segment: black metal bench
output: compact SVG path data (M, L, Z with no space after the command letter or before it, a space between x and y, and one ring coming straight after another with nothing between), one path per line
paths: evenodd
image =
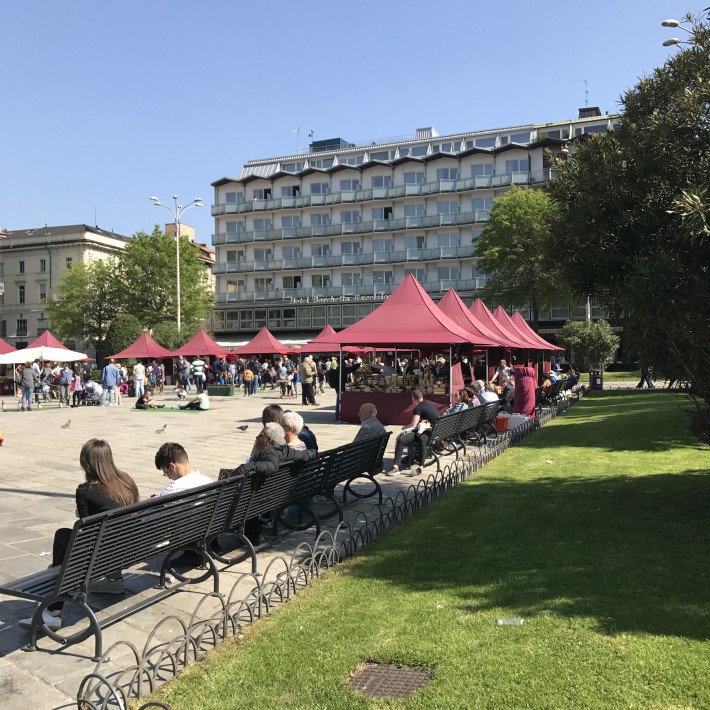
M62 645L77 644L95 635L94 661L102 657L102 629L107 627L173 594L186 584L203 582L212 575L214 592L219 593L219 575L207 545L208 540L226 527L241 496L244 478L239 476L167 496L152 499L78 520L73 528L63 564L26 577L0 587L1 594L39 602L32 621L30 642L23 650L36 651L37 636L41 632ZM159 593L140 600L99 621L87 601L90 583L118 571L167 553L160 570ZM47 628L42 619L42 612L55 602L63 602L77 606L89 620L89 627L70 636L62 636ZM207 571L198 577L184 577L171 566L174 556L182 550L190 550L203 558ZM179 579L179 583L165 587L168 572Z
M436 463L437 472L441 472L441 456L452 453L458 457L459 451L459 433L464 411L440 416L427 432L428 438L425 461L419 463L423 467ZM409 446L418 447L416 440ZM410 458L414 457L414 453L410 453Z
M542 407L552 406L562 399L565 386L565 381L560 379L549 387L545 389L539 388L536 392L536 410L541 411Z
M479 445L487 442L487 436L496 432L493 422L497 416L500 410L499 402L488 402L485 404L473 409L476 414L470 414L469 418L465 419L461 434L465 440L474 441Z

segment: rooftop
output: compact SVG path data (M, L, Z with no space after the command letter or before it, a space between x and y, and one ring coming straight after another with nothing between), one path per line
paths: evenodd
M74 225L46 226L20 230L10 230L5 232L6 237L12 239L38 237L48 237L64 236L82 233L89 233L128 241L130 237L100 228L97 226L91 226L84 224Z

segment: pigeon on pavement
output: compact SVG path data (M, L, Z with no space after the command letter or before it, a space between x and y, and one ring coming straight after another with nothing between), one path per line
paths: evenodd
M167 427L167 424L166 424L161 428L156 430L155 433L157 434L164 433Z
M70 427L71 425L71 419L69 419L65 424L61 425L60 429L66 429Z

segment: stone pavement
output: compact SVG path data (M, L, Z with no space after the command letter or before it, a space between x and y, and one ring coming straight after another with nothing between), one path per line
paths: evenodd
M261 425L260 415L264 406L275 402L299 412L317 437L322 451L352 441L358 427L334 422L334 391L326 389L318 407L302 407L299 400L280 400L278 391L266 390L253 397L212 398L212 410L197 413L168 411L143 412L132 409L134 399L124 398L122 407L45 408L26 413L12 411L13 401L4 397L4 411L0 411L0 431L5 440L0 457L0 584L45 569L51 560L52 541L55 528L73 525L75 508L74 491L84 476L79 464L79 451L88 438L104 438L111 444L116 464L134 478L143 499L167 485L167 479L154 467L154 453L164 441L176 441L184 445L194 466L215 479L220 468L235 466L245 461ZM0 595L0 706L6 710L76 708L76 693L82 678L94 669L91 640L57 653L21 651L29 636L17 626L18 619L32 614L33 603ZM182 608L188 616L196 603L189 592L180 592L167 600L105 630L105 648L118 639L128 639L141 648L148 630L161 618ZM127 573L126 586L135 593L144 590L157 583L154 574ZM288 554L303 540L313 541L312 531L290 536L277 546L275 553ZM417 480L399 477L382 480L386 493L393 495ZM250 568L245 562L223 573L237 578ZM162 400L170 407L178 404L170 392ZM237 430L236 425L249 424L247 432ZM45 640L44 647L51 650L55 645ZM394 446L394 437L390 437L390 457Z

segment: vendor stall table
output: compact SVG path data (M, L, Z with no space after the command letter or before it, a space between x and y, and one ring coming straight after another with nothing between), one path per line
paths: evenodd
M410 393L406 392L398 393L376 392L344 391L341 396L340 409L340 420L350 423L360 423L358 413L362 404L367 403L375 404L379 421L386 425L407 425L411 420L414 406ZM433 403L442 414L450 407L449 396L445 394L425 394L426 401Z

